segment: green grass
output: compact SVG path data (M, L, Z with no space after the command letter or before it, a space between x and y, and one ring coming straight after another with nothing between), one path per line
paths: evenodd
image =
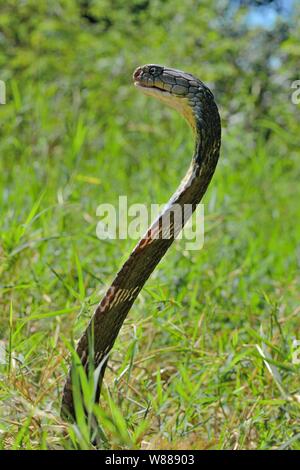
M183 242L176 242L147 283L131 311L114 348L105 380L101 405L94 408L99 446L104 448L157 449L300 449L300 395L299 366L293 362L293 339L300 339L299 314L299 240L300 236L299 139L297 125L289 111L282 111L283 126L267 115L250 126L242 122L231 123L227 93L216 93L223 120L223 141L220 162L205 198L205 241L203 250L186 252ZM2 448L22 449L90 448L89 434L94 425L86 420L78 403L78 423L73 427L62 421L59 415L62 389L70 361L69 344L80 336L101 296L136 242L129 240L101 241L96 238L96 207L105 201L117 205L119 195L127 195L130 203L164 203L173 192L187 168L193 148L192 135L182 119L159 103L142 96L131 86L130 75L135 66L148 61L147 48L127 50L119 66L114 55L95 63L93 50L83 47L86 32L82 32L82 51L85 77L80 76L80 62L75 64L78 76L65 67L58 77L51 76L52 66L56 67L50 41L48 63L45 56L31 69L21 67L17 75L7 81L8 103L0 108L2 122L0 144L1 235L0 248L0 381L0 440ZM190 62L180 49L171 64L167 46L158 47L160 35L156 34L153 55L161 62L189 70L205 80L211 80L211 71ZM86 405L91 398L91 383L85 382ZM61 44L71 51L71 38L65 38ZM114 64L117 69L108 81L107 73ZM110 43L117 49L120 39L117 35ZM272 109L276 113L280 104L278 100Z

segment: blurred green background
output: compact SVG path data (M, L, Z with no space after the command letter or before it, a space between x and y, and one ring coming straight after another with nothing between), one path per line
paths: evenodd
M58 1L0 0L0 77L7 85L6 105L0 105L0 189L1 193L0 286L0 401L0 439L2 448L89 448L82 426L67 426L59 417L60 396L69 361L65 339L78 338L104 291L136 242L129 240L99 241L96 236L96 207L104 201L117 205L119 195L128 195L128 203L166 203L184 174L193 150L192 135L182 118L158 102L139 94L132 85L132 71L145 62L163 64L193 73L212 88L222 116L223 139L220 162L205 199L205 242L203 251L185 252L181 243L175 243L153 275L129 315L114 349L102 404L103 447L111 448L135 448L300 449L299 405L299 366L295 357L295 339L300 340L299 315L300 212L299 125L300 104L292 103L292 83L299 78L300 11L298 2L220 0L216 1L146 0L64 0Z

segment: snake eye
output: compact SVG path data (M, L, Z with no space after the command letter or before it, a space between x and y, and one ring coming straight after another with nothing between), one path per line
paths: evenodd
M149 72L151 75L155 75L156 72L156 68L152 66L152 67L149 68Z

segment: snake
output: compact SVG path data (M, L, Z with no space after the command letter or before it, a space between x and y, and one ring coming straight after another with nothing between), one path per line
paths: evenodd
M130 255L117 273L113 281L95 310L85 330L77 343L76 353L86 373L92 370L95 383L94 404L99 402L103 379L110 353L124 321L129 311L149 277L172 244L174 240L203 197L213 176L219 158L221 143L221 124L219 112L213 94L205 84L193 75L176 69L154 64L147 64L136 68L133 74L133 83L138 90L161 101L179 112L192 128L194 136L194 152L186 173L160 215L154 221L134 248ZM80 395L73 393L76 362L72 362L62 392L61 415L70 420L76 420L75 399L84 395L80 384ZM187 217L174 218L174 207L183 208L187 205L191 208Z

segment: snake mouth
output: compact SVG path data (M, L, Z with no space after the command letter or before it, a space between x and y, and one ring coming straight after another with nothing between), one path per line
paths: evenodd
M134 83L135 87L142 89L142 91L150 93L157 94L171 95L172 94L168 91L155 85L151 84L143 83L140 81L135 80Z

